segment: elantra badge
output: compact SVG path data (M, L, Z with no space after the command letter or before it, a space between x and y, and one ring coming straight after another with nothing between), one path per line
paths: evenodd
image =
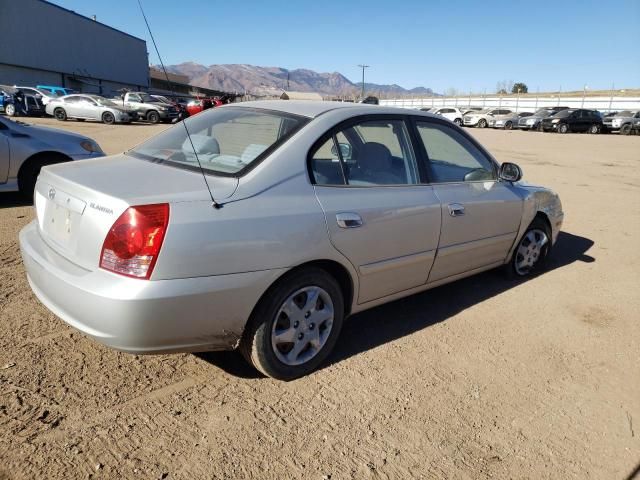
M56 190L54 188L50 188L48 192L48 197L51 201L52 200L55 198L56 194Z

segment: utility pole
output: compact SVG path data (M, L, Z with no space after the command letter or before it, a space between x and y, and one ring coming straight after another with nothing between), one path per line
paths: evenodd
M361 64L359 64L358 67L362 68L362 86L361 99L364 100L365 96L365 69L370 67L369 65Z
M585 83L583 90L583 94L581 108L584 108L585 99L586 95L586 91L588 87Z

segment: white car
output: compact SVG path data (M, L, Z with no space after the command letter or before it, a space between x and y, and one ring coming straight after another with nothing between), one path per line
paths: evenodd
M436 107L428 109L422 109L423 111L427 111L432 114L439 115L449 120L459 126L462 125L463 117L463 113L456 107Z
M489 126L491 119L495 121L510 118L516 113L511 110L502 108L487 108L482 110L468 113L463 116L463 126L470 127L485 128Z

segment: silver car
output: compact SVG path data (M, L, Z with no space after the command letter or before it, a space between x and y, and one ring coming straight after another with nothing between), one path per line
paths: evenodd
M521 112L519 113L513 112L509 115L501 115L490 117L489 122L489 127L510 130L518 126L519 122L521 119L529 117L533 115L531 112Z
M90 138L74 133L51 128L36 126L0 117L0 192L16 191L20 190L26 197L32 197L35 183L41 167L47 165L73 160L77 160L101 157L104 153L96 142Z
M329 102L257 101L210 109L185 121L191 138L181 123L124 154L71 165L55 165L42 169L35 192L36 219L20 232L20 246L29 282L40 301L67 323L108 346L130 353L180 352L238 348L249 362L266 375L281 379L294 379L317 368L334 347L345 316L501 265L513 276L527 276L542 266L564 221L559 196L546 188L520 183L521 171L514 163L499 164L479 143L448 120L421 112L367 105Z
M46 113L53 116L58 120L63 121L70 118L81 120L95 120L100 121L106 124L123 123L129 123L134 119L132 113L128 109L118 105L113 101L97 95L81 94L73 94L51 99L46 106Z

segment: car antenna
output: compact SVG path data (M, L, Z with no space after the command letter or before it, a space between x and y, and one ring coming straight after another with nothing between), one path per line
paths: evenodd
M184 127L187 137L191 146L197 162L204 181L208 191L214 208L219 209L224 205L216 202L209 184L207 180L196 150L184 119L181 122ZM140 0L138 0L138 4L157 55L159 60L170 90L173 96L177 97L176 93L173 88L173 85L169 78L165 67L161 57L156 43Z

